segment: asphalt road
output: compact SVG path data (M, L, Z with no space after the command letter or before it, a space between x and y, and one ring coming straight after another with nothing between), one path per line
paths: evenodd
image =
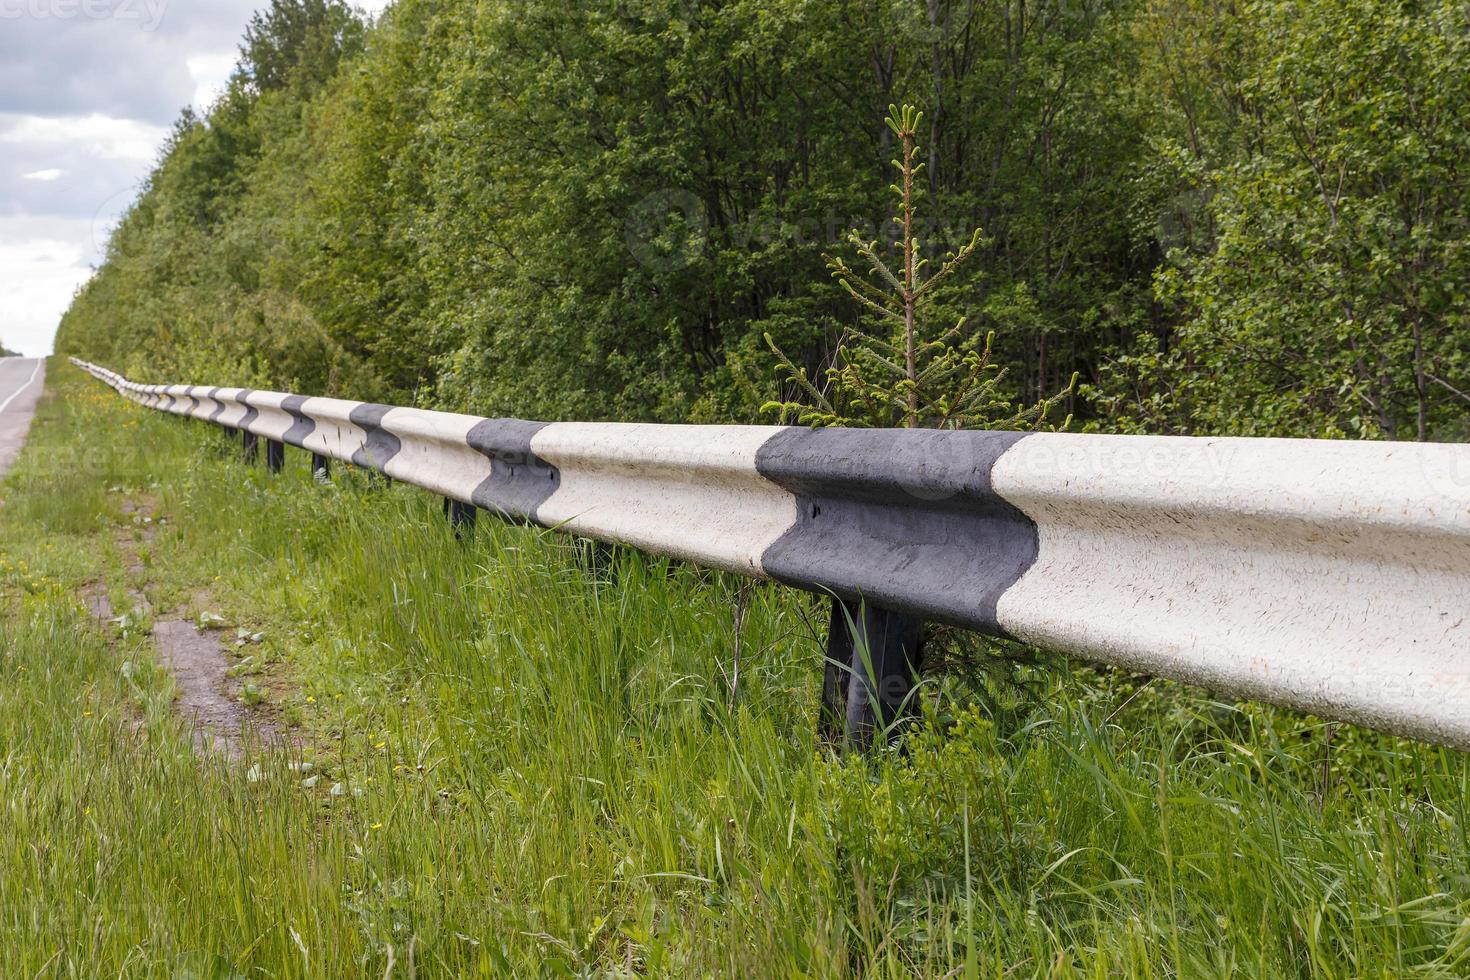
M6 472L20 451L41 393L44 376L44 360L27 358L0 358L0 476Z

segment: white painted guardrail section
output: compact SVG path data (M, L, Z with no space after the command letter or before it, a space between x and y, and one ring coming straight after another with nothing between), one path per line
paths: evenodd
M993 475L996 490L1036 520L1040 534L1039 559L1000 600L999 619L1018 638L1100 661L1462 747L1470 747L1470 447L1406 443L1049 435L1024 440L1001 458Z
M343 461L366 465L444 496L546 526L816 591L862 598L902 613L1015 638L1080 657L1470 750L1470 446L1334 441L701 426L521 422L236 389L138 386L96 366L75 362L125 396L148 406L236 427Z
M781 429L763 426L681 426L617 423L559 423L545 427L530 442L536 456L555 466L562 475L562 488L537 509L538 523L562 527L584 536L616 542L732 572L763 577L762 552L794 523L798 501L789 493L760 476L754 464L759 448Z

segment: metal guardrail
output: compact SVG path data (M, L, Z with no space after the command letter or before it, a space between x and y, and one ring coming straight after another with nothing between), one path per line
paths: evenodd
M523 521L835 596L829 655L852 679L829 669L827 699L861 735L900 710L920 654L919 621L944 622L1136 671L1470 750L1470 446L1414 443L601 423L550 423L497 419L235 388L137 385L92 364L72 362L139 404L241 430L275 448L287 445L386 474L453 500L461 520L480 508Z

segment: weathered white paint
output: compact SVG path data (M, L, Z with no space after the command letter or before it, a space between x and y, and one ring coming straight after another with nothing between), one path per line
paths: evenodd
M396 408L382 417L381 427L401 439L401 450L385 465L387 475L469 504L473 490L491 476L491 462L489 458L471 448L466 441L469 431L484 419L464 415L407 408Z
M242 402L238 400L241 393L247 389L235 388L221 388L217 395L217 400L225 405L225 410L215 421L222 425L229 427L238 427L248 411L248 407Z
M252 391L249 397L250 405L257 410L257 416L249 426L249 431L262 438L280 441L286 432L290 430L295 423L295 419L281 407L281 403L290 396L282 393L266 391Z
M349 416L361 403L325 397L311 397L303 403L302 412L316 423L314 429L303 441L305 450L344 462L350 462L355 452L365 444L366 432L351 422Z
M186 385L170 385L163 389L165 394L172 396L174 400L171 406L167 410L173 414L184 416L190 416L192 403L188 398L187 393L191 387ZM169 404L166 400L163 404Z
M540 431L531 441L532 452L560 470L561 486L537 511L540 523L727 570L762 575L761 553L796 520L796 498L757 474L754 454L780 428L765 426L690 426L605 423L555 423Z
M1030 436L1003 455L991 474L995 489L1036 521L1041 539L1037 563L999 601L1000 622L1027 642L1142 671L1470 749L1470 489L1456 474L1470 474L1470 447L1326 441L1058 435Z

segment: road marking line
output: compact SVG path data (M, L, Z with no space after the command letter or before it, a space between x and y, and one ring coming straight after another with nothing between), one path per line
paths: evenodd
M37 358L35 366L29 379L3 402L0 402L0 413L4 412L15 399L34 383L44 360Z

